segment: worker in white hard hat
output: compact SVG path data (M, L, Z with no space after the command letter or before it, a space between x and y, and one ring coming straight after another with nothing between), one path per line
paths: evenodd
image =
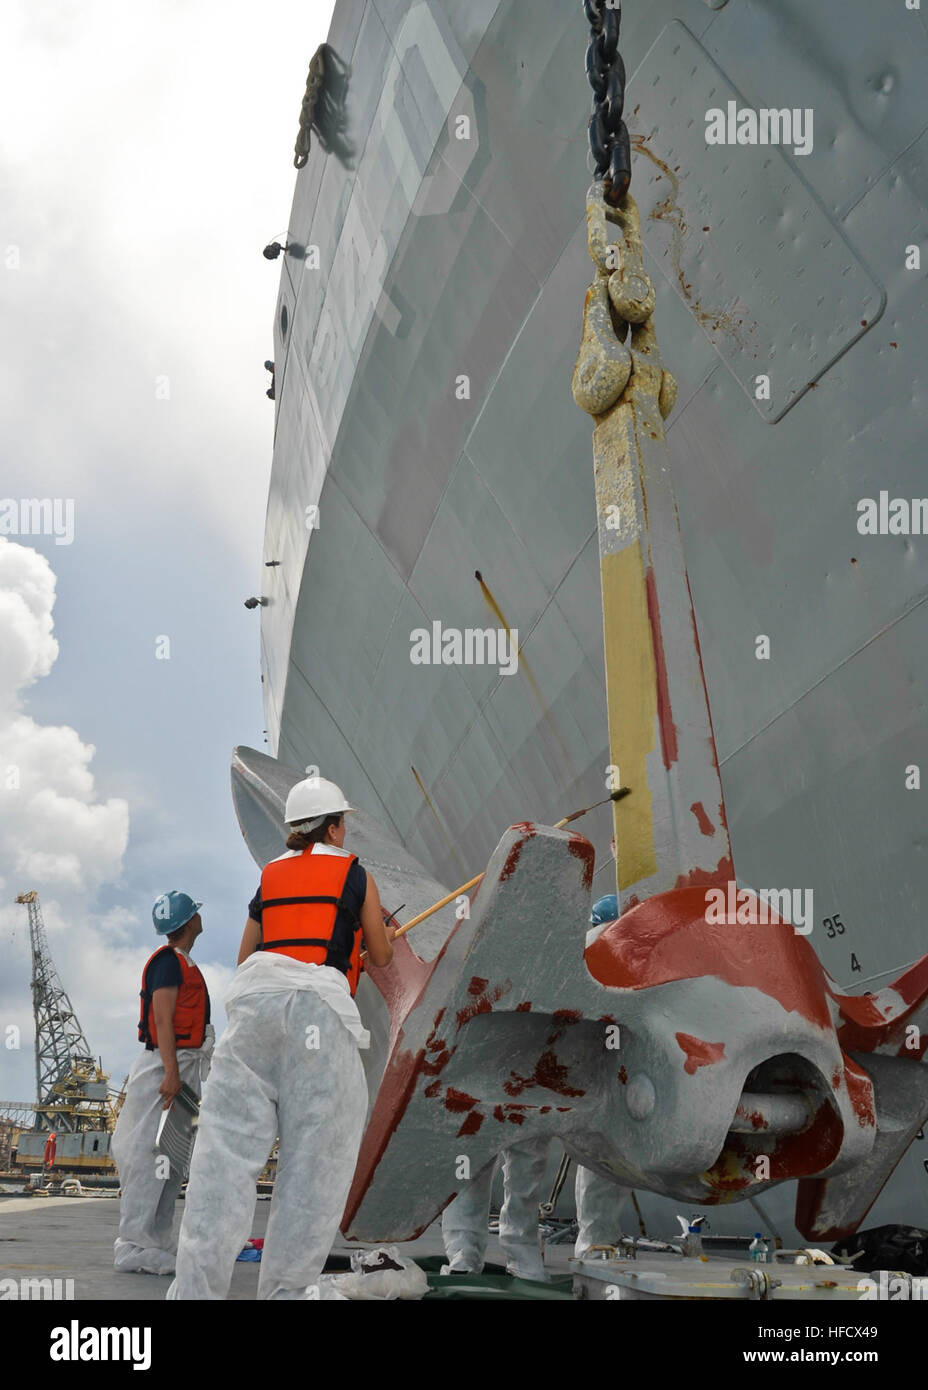
M358 1050L370 1045L353 997L359 980L362 938L372 965L385 966L392 962L394 929L386 927L375 882L345 846L344 815L353 811L339 787L323 778L311 777L295 785L286 800L287 852L265 867L245 925L236 975L225 999L229 1024L218 1046L202 1104L178 1248L175 1280L166 1296L177 1299L225 1299L236 1259L249 1237L258 1178L276 1138L279 1144L276 1180L262 1255L258 1299L294 1300L320 1297L318 1281L338 1229L358 1155L367 1109L367 1086Z
M214 1040L207 985L189 955L203 928L199 910L203 905L184 892L175 889L158 897L151 912L155 931L164 941L150 957L142 971L138 1038L146 1046L133 1063L110 1147L121 1183L120 1222L114 1249L114 1268L121 1273L173 1274L176 1245L173 1230L176 1204L185 1173L154 1148L160 1119L184 1084L198 1097L207 1071Z

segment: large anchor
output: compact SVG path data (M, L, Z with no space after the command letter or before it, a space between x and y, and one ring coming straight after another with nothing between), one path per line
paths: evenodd
M554 1137L582 1164L621 1184L708 1205L760 1195L772 1185L799 1177L796 1223L809 1239L855 1229L928 1112L928 1068L916 1065L922 1052L901 1053L903 1039L928 1021L928 956L881 994L858 1000L839 995L807 941L752 897L754 921L715 926L707 914L707 892L735 886L722 789L663 431L677 388L660 359L653 321L655 293L644 267L637 207L629 195L613 210L595 183L587 201L588 243L596 274L586 298L582 343L572 385L577 403L594 417L594 467L601 568L611 772L631 793L613 803L620 917L582 942L589 911L594 848L583 836L527 823L508 829L495 851L469 914L456 923L435 960L423 961L401 940L392 971L370 971L390 1010L390 1049L346 1209L345 1232L360 1239L404 1238L422 1231L460 1187L515 1138ZM606 223L619 227L619 241L610 244Z
M631 792L614 803L619 919L587 934L594 852L589 840L568 830L525 823L505 831L468 910L434 936L417 936L423 959L401 938L391 968L369 970L357 998L375 1045L367 1064L373 1103L343 1221L345 1233L360 1240L409 1239L426 1227L467 1181L517 1138L556 1137L579 1163L618 1183L706 1206L761 1195L773 1185L799 1177L796 1225L811 1240L855 1230L928 1113L928 1068L921 1064L928 1042L928 956L884 990L862 999L839 995L807 940L754 899L754 921L715 925L707 915L707 893L733 885L734 876L715 747L663 431L676 386L661 362L653 324L654 288L644 269L637 209L629 196L613 211L595 184L587 203L588 239L596 277L587 295L574 398L592 415L612 778ZM287 789L302 775L250 750L238 750L233 779L242 829L262 864L277 843ZM359 855L412 911L444 894L372 818L359 816L351 834ZM608 242L607 223L619 227L619 242Z

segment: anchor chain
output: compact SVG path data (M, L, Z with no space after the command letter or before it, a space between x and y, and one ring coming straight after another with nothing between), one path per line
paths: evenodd
M589 123L589 138L594 164L594 178L604 184L606 201L617 208L628 191L631 175L630 136L623 118L626 80L625 66L618 49L621 20L621 5L618 0L583 0L583 6L591 31L586 57L586 72L593 94L592 112Z
M632 393L656 395L662 418L667 418L676 399L677 385L673 375L663 368L652 318L656 299L653 283L644 267L639 210L629 193L615 209L606 200L603 180L591 185L586 204L588 250L597 272L585 298L581 344L572 379L572 392L576 405L593 416L601 416ZM610 243L607 222L619 227L620 239Z

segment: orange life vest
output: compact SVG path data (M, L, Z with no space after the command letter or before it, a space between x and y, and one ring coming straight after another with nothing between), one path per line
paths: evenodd
M175 1042L181 1048L199 1048L203 1044L206 1024L207 992L205 981L197 966L187 961L182 952L174 951L183 976L178 991L174 1013ZM173 946L165 945L151 955L143 971L141 989L142 1004L139 1025L139 1040L157 1049L158 1043L154 1014L151 1007L152 995L147 989L147 972L153 961L165 951L173 951Z
M262 941L257 949L280 951L302 962L333 966L347 975L352 996L356 991L360 973L361 925L342 901L350 867L356 862L356 855L315 853L312 845L299 854L276 859L264 868L261 879Z

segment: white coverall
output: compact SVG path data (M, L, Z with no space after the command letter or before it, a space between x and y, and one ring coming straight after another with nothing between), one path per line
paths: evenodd
M519 1277L540 1280L546 1279L538 1222L540 1190L546 1167L550 1138L544 1137L514 1145L501 1152L504 1189L504 1199L499 1221L499 1241L507 1258L507 1272ZM496 1162L489 1164L467 1184L442 1214L442 1234L448 1262L442 1272L481 1272L488 1242L488 1217ZM620 1218L629 1192L578 1164L576 1168L575 1196L579 1229L574 1254L578 1256L595 1244L611 1244L620 1232Z
M546 1280L538 1223L539 1190L545 1171L550 1138L546 1136L512 1145L500 1153L505 1191L499 1221L499 1240L507 1259L507 1272L518 1277L539 1280ZM483 1268L488 1240L488 1219L493 1181L497 1166L495 1161L488 1164L466 1184L442 1214L442 1233L448 1264L442 1269L449 1273L465 1272L480 1273Z
M165 1100L159 1091L166 1074L158 1048L144 1051L136 1058L130 1071L125 1097L111 1141L111 1152L117 1167L121 1188L119 1233L114 1246L114 1268L119 1272L173 1273L175 1265L176 1240L173 1235L175 1205L185 1174L169 1165L166 1157L157 1154L154 1143ZM203 1045L198 1049L178 1049L176 1055L180 1079L199 1095L208 1070L214 1041L214 1029L207 1024ZM159 1176L167 1167L170 1176Z
M630 1195L630 1191L578 1164L575 1183L575 1197L578 1225L579 1229L574 1252L577 1258L594 1245L613 1244L621 1233L621 1217Z
M237 1257L251 1233L257 1179L278 1136L279 1158L259 1276L258 1299L294 1300L319 1297L318 1280L337 1233L355 1167L367 1111L367 1087L358 1048L370 1045L344 974L332 967L304 963L285 955L257 951L240 966L225 999L229 1023L217 1047L202 1104L176 1259L176 1277L167 1294L168 1299L225 1300Z

